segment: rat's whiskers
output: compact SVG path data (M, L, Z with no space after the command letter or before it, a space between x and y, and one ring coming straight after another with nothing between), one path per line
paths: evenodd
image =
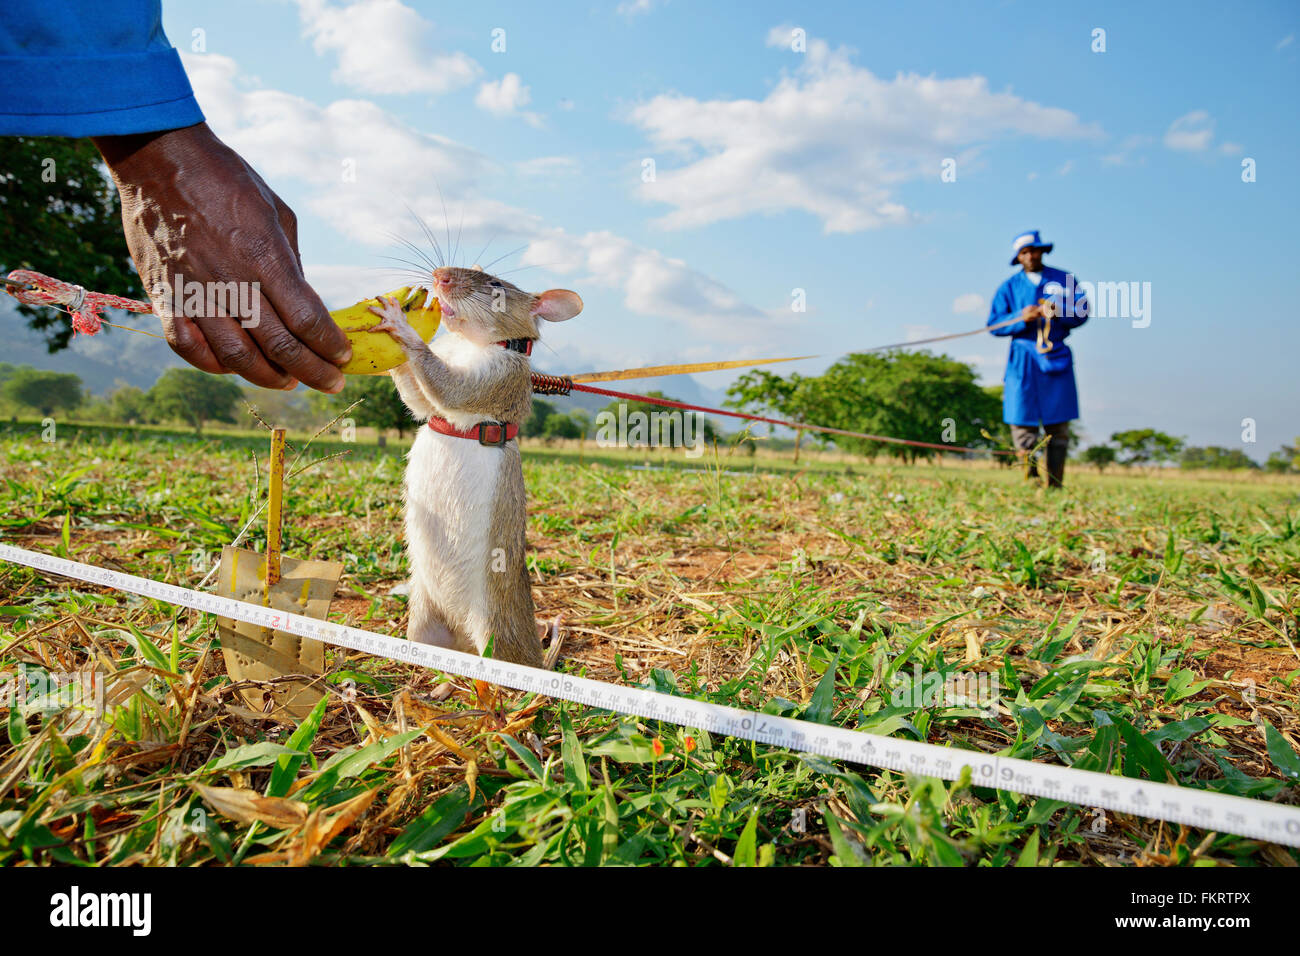
M439 266L445 264L445 256L443 250L427 224L408 204L404 204L407 210L420 228L426 238L434 249L437 260Z
M504 259L528 248L529 243L524 244L504 254L483 267L485 272L490 271L490 267Z

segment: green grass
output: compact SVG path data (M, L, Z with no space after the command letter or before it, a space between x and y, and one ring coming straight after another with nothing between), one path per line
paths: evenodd
M559 667L588 676L939 744L1083 766L1293 804L1300 798L1297 625L1300 560L1300 482L1070 473L1067 493L1048 495L1007 470L957 464L900 466L851 461L649 456L671 470L630 470L643 453L526 447L531 567L540 615L563 613L570 632ZM98 727L35 693L7 710L0 740L0 863L94 865L312 862L320 864L775 864L1085 865L1128 863L1274 865L1300 862L1293 850L1050 801L855 766L505 691L486 712L462 679L439 701L446 676L339 650L327 652L329 697L307 722L281 724L244 707L226 675L211 618L9 565L0 565L0 679L40 686L45 675L92 667L106 673L112 707ZM52 444L30 428L0 429L0 530L7 542L193 587L254 513L265 490L265 439L254 434L206 436L61 426ZM345 563L331 616L378 632L402 634L406 599L388 593L406 574L400 531L401 444L316 443L302 461L344 451L289 481L284 553ZM957 702L900 699L900 677L975 672L999 680L995 714ZM265 529L256 521L245 546L262 548Z

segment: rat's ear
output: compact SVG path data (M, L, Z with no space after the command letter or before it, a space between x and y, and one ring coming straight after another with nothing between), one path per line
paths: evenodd
M470 267L471 271L475 271L482 272L483 270L481 265L476 263Z
M573 291L561 289L552 289L534 296L530 309L530 315L553 322L560 322L570 319L580 313L583 307L582 299Z

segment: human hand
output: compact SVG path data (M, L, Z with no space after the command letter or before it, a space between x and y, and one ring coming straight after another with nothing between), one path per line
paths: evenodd
M1018 317L1028 326L1033 326L1037 323L1042 314L1041 307L1038 304L1026 306Z
M193 366L214 374L234 373L261 387L292 390L299 381L324 392L340 392L345 378L336 366L351 358L351 346L303 275L297 244L296 217L243 159L219 140L205 124L165 132L94 138L119 190L126 242L172 349ZM204 308L186 308L191 282L204 288ZM247 314L230 302L252 305Z

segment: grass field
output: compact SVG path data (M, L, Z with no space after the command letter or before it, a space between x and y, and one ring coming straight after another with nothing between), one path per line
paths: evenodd
M539 614L563 614L570 629L558 667L575 673L939 744L1083 766L1293 804L1299 802L1300 480L1216 480L1071 472L1066 493L1049 495L1011 471L962 463L905 467L813 455L796 469L787 458L652 459L646 470L642 454L525 447L530 555ZM330 649L327 703L301 725L283 725L243 706L226 675L211 619L183 610L0 564L0 680L39 687L44 676L95 667L110 674L105 723L89 727L48 697L16 695L0 740L0 864L591 864L1292 865L1296 850L1050 801L848 765L505 691L485 712L468 683L428 671ZM193 588L254 513L265 490L265 438L252 433L209 437L64 427L47 443L37 427L0 428L4 541ZM401 446L320 444L302 460L347 450L290 480L284 553L345 562L330 617L387 634L404 632L405 597L389 593L406 577L400 533ZM992 692L975 702L909 697L903 676L977 675ZM244 544L264 547L259 521Z

